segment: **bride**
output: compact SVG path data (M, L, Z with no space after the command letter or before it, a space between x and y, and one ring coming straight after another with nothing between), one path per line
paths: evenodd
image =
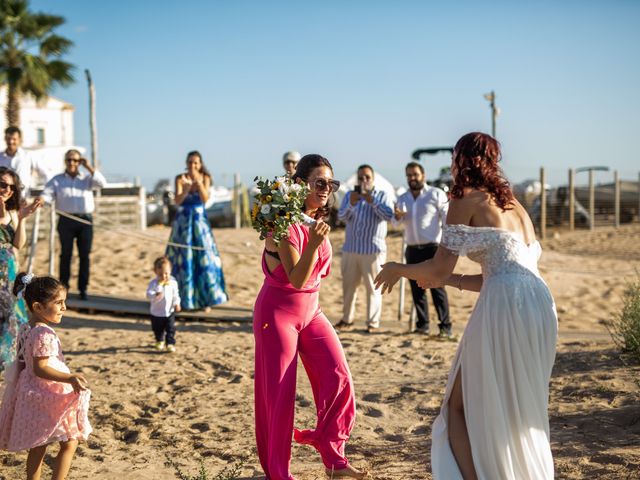
M555 356L557 321L554 301L537 268L537 261L541 253L531 221L523 207L515 198L498 165L500 150L498 142L487 134L469 133L459 140L454 149L451 168L454 184L442 242L434 258L421 264L409 265L387 262L376 279L376 286L388 292L401 277L417 280L424 289L447 285L480 293L457 351L447 384L441 410L432 427L432 462L433 478L447 480L496 479L553 479L554 469L549 440L548 403L548 387ZM452 274L459 256L468 256L483 267L480 275Z

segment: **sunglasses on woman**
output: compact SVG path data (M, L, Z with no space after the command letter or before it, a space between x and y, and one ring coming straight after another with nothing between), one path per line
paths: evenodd
M335 192L340 188L340 182L336 180L328 180L320 178L314 181L313 185L315 190L321 191L328 190Z
M0 189L10 189L13 191L17 190L15 184L10 184L4 181L0 181Z

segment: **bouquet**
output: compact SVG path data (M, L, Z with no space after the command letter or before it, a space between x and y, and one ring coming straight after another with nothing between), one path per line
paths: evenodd
M253 228L260 233L260 240L265 239L270 233L277 246L283 238L285 238L291 225L308 221L308 216L304 214L304 202L309 192L309 188L305 185L296 183L287 177L277 177L272 181L257 176L254 180L259 191L254 195L255 201L251 214Z

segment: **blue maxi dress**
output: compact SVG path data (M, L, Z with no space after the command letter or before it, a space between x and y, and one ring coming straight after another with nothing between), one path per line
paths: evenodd
M172 265L172 274L178 282L181 300L181 307L186 310L196 310L220 304L229 300L226 291L221 259L206 215L204 204L198 192L190 192L178 208L174 221L166 254Z

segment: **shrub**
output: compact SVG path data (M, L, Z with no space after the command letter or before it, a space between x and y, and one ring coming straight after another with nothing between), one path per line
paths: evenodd
M167 463L170 466L174 468L176 476L180 480L236 480L241 472L246 460L242 460L229 466L225 467L215 475L213 475L208 472L203 460L199 460L199 468L196 475L185 474L182 470L169 455L166 455Z
M610 325L610 332L614 341L622 351L632 357L637 361L640 361L640 278L629 285L625 291L623 297L623 308Z

